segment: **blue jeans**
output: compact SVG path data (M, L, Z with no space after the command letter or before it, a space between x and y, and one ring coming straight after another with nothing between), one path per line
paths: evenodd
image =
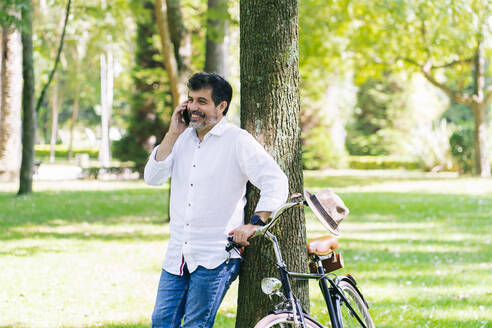
M213 327L216 314L223 299L230 285L236 278L239 272L240 264L240 259L231 259L212 269L207 269L199 265L194 272L189 273L185 264L183 276L175 275L163 270L160 278L155 306L152 316L152 327L155 328L209 328ZM182 327L181 324L184 316L184 321Z

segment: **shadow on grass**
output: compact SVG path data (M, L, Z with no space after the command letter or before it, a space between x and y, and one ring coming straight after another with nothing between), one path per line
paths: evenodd
M168 221L167 215L168 201L167 193L160 190L145 189L128 190L102 191L62 191L58 192L52 191L39 192L27 196L17 197L9 193L0 193L0 239L19 239L31 236L29 232L20 232L14 228L29 226L50 226L55 227L72 224L89 224L94 223L106 225L137 224L162 224ZM65 238L98 239L106 239L110 236L94 234L87 236L82 233L56 234L51 234L36 233L37 236L54 237L61 236ZM124 234L113 236L117 239L134 238ZM145 237L136 234L135 238Z
M73 232L69 233L59 232L46 232L30 231L26 232L12 231L0 232L0 240L5 240L38 239L70 239L86 241L92 240L107 241L126 241L130 242L135 241L145 241L149 242L156 241L164 241L169 239L169 234L157 230L154 232L112 232L108 233L80 232ZM0 254L2 254L1 250Z
M407 172L403 171L402 170L401 177L396 170L392 175L385 176L383 175L379 176L369 175L366 176L362 175L344 175L340 176L332 175L323 175L322 170L321 173L306 171L304 177L304 183L307 188L317 189L330 187L331 188L342 188L352 186L364 187L388 182L419 181L424 179L427 181L435 181L452 180L457 178L429 177L426 176L422 173L421 175L417 174L414 176L409 176Z

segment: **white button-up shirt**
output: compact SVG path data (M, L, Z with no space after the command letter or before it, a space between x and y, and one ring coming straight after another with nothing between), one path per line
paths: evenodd
M224 117L205 136L201 143L194 128L188 128L179 136L169 156L163 161L156 161L155 156L158 146L153 151L145 167L144 178L148 185L161 185L171 177L170 222L170 239L162 268L173 274L181 275L184 262L191 273L200 265L209 269L215 268L230 256L225 250L228 233L244 223L244 213L246 186L248 180L260 190L260 197L255 211L273 211L286 201L288 194L288 182L287 178L275 161L248 132L229 123Z

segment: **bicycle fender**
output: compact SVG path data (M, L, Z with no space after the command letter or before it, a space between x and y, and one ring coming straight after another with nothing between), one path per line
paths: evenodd
M343 281L347 282L352 285L359 295L368 309L370 308L369 304L367 302L361 292L357 286L357 283L354 277L350 275L345 276L339 277L339 281Z
M325 327L321 323L312 317L304 311L303 310L304 317L308 319L316 324L317 324L321 327ZM291 310L281 309L279 310L274 310L269 312L268 314L276 314L291 313L292 315L292 311Z

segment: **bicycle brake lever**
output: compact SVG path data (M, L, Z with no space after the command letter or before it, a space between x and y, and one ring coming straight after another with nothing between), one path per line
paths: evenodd
M229 252L234 248L237 248L239 250L243 247L245 246L235 242L234 243L233 236L229 236L228 238L227 236L228 243L225 248L226 251Z

